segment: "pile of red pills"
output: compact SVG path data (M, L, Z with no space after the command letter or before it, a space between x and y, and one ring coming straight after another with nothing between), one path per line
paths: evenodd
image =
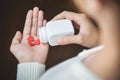
M39 39L35 40L33 36L29 35L27 39L28 43L29 46L33 46L38 45L40 44L40 40Z

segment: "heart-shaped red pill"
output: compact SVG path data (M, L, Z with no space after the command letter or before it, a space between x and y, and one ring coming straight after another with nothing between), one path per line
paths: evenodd
M40 43L40 40L38 39L36 40L35 40L34 44L37 45L41 44Z
M34 46L35 45L33 41L29 41L28 44L30 46Z
M27 39L29 41L34 41L34 37L30 35L29 35Z

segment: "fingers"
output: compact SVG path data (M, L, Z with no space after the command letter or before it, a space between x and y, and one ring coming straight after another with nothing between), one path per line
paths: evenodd
M36 36L37 34L38 27L42 26L43 24L44 14L42 10L40 10L40 12L38 7L36 7L32 10L34 11L30 10L28 12L26 18L25 25L23 33L24 37L25 35L29 35Z
M17 31L12 41L12 45L15 45L20 43L22 39L22 35L20 31Z
M57 43L60 45L75 44L79 44L82 43L82 37L79 35L73 35L71 36L66 36L60 37L57 39Z
M38 16L38 29L43 26L44 18L44 12L41 10L40 9ZM38 37L38 33L37 31L37 35Z
M39 27L43 26L44 16L44 14L42 10L39 11L38 22L38 27Z
M76 24L76 25L73 25L78 28L78 26L80 27L80 25L81 23L85 23L85 20L89 18L85 14L79 14L79 13L69 12L69 11L64 11L56 16L52 20L69 19L70 20L73 21L74 24ZM77 25L77 26L76 26Z
M63 11L63 12L54 17L52 20L57 20L64 19L68 19L74 22L78 25L79 25L80 28L80 24L79 23L84 20L83 19L82 17L84 16L81 14L80 14L72 12L67 11ZM64 45L71 44L75 43L73 44L81 44L82 43L82 39L81 35L77 34L79 35L65 36L58 38L57 43L60 45Z
M47 22L47 20L44 20L43 22L43 26L45 26Z
M73 20L73 21L77 19L75 18L79 15L76 13L67 11L63 11L63 12L54 17L52 20L56 20L65 19Z
M32 10L29 10L27 14L25 24L23 32L23 35L30 35L31 33L32 20L32 12L33 14Z
M38 16L39 8L37 7L36 6L33 10L33 16L32 27L31 34L32 36L36 36L37 35L38 23Z

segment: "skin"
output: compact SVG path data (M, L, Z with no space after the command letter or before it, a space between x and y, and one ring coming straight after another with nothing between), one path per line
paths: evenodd
M40 45L30 46L28 44L27 39L29 35L31 35L36 39L38 39L39 38L37 32L38 28L43 26L44 24L45 26L46 21L44 19L44 15L43 11L40 10L39 12L39 10L36 6L33 10L34 11L30 10L29 10L27 14L24 28L23 33L23 34L19 31L17 31L12 41L12 43L10 49L13 54L17 59L20 62L18 63L31 62L37 62L42 63L44 64L46 60L48 52L48 48L49 48L48 44L43 44L41 43Z
M94 47L100 44L100 39L99 41L100 37L99 39L100 35L99 34L99 29L97 29L97 28L91 21L87 15L83 14L76 13L67 11L63 11L63 12L59 14L52 19L53 20L65 19L65 18L70 20L73 21L74 27L78 29L79 31L80 32L76 35L69 36L65 36L58 38L57 43L60 45L74 44L72 43L77 44L78 44L88 47Z
M106 47L102 50L94 53L96 54L92 55L91 55L85 59L83 61L85 65L101 77L106 80L116 80L118 76L119 70L118 64L119 62L119 57L118 57L120 52L119 49L120 46L117 44L120 44L119 41L120 40L119 31L120 29L118 20L119 16L118 11L118 6L113 3L110 3L108 0L105 4L104 2L103 4L104 0L83 0L75 0L75 2L80 10L81 10L89 16L94 20L96 21L99 27L99 32L97 33L101 36L99 36L100 43L104 45ZM68 36L63 37L61 38L63 39L59 38L58 43L61 44L67 44L71 43L84 44L81 42L87 43L87 40L90 40L90 37L94 39L91 40L96 40L97 37L93 38L93 35L90 34L88 39L84 40L86 36L84 34L82 41L81 40L81 36L72 36L74 38L68 38ZM80 18L80 15L75 14L71 12L65 11L64 11L53 18L53 20L63 19L66 18L75 21L76 23L81 22L79 18ZM89 28L90 25L82 26L82 24L78 24L80 28L80 31L78 35L82 32L83 28L81 27ZM89 45L92 42L90 41ZM92 29L91 27L90 31ZM89 47L88 44L87 46ZM71 17L72 15L72 19ZM92 27L94 27L93 25ZM75 16L77 17L74 17Z
M58 44L63 45L74 43L83 45L87 47L94 47L100 44L102 44L106 47L102 50L97 52L94 53L96 54L91 55L85 59L84 59L83 63L94 72L102 78L106 80L114 80L118 77L117 76L119 69L118 65L119 55L119 42L120 38L118 34L120 29L119 27L117 7L114 3L109 3L109 0L107 3L103 4L103 1L105 0L83 0L85 1L78 0L74 0L77 5L77 7L83 11L86 15L82 14L65 11L59 14L52 19L55 20L66 18L71 20L75 23L75 27L79 30L79 33L77 35L71 36L63 36L62 39L63 39L62 41L60 37L58 40ZM30 35L35 36L33 37L38 38L37 31L38 25L39 26L42 26L44 22L43 15L44 14L36 8L34 8L33 11L29 11L27 16L23 33L23 35L22 36L21 32L17 32L14 38L13 39L10 50L15 56L18 59L19 63L28 62L37 62L42 63L44 64L46 60L48 52L48 44L42 44L31 47L27 44L26 38ZM91 17L94 21L95 20L99 27L99 29L97 29L95 25L91 22L87 16ZM38 14L39 11L39 15Z
M96 21L99 26L101 38L101 43L105 45L105 47L102 51L98 52L95 53L99 53L98 54L90 56L84 60L84 62L88 67L94 71L104 79L109 80L117 80L117 79L119 76L119 61L120 49L119 51L120 45L120 38L119 31L120 33L119 14L119 6L116 4L115 4L114 0L109 1L101 0L91 0L93 1L87 0L75 0L73 1L78 8L78 10L80 10L91 17L92 19ZM107 3L104 3L105 2ZM88 5L85 5L86 4Z

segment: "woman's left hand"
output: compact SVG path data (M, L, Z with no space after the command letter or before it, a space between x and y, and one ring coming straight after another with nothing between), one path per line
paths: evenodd
M37 32L39 27L43 26L44 24L45 26L45 21L43 15L44 15L43 11L40 10L39 12L39 10L36 6L33 10L34 11L30 10L28 12L26 18L26 20L24 30L22 35L20 31L18 31L13 39L10 49L13 54L17 59L20 62L18 63L29 62L37 62L42 63L44 64L46 60L48 52L48 48L49 48L48 44L44 44L40 43L40 45L29 46L28 43L27 39L29 35L30 36L31 35L32 36L36 39L38 39L39 38Z

